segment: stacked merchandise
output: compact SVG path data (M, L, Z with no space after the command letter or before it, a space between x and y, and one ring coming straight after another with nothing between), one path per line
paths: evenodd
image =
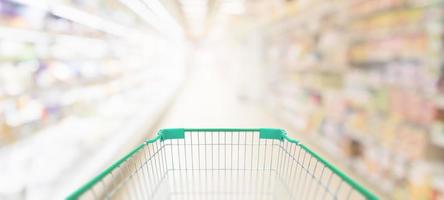
M149 35L136 41L116 36L115 31L102 28L94 29L86 19L87 26L72 20L76 17L84 18L91 14L84 14L83 9L97 13L106 13L112 9L118 11L108 16L126 20L130 26L139 22L130 12L112 8L100 12L96 10L104 1L74 1L66 3L65 8L72 8L74 15L69 15L68 9L65 13L70 19L62 17L55 12L7 0L0 0L0 164L0 199L18 199L30 197L37 199L60 198L74 188L66 186L65 182L76 182L77 174L81 174L88 178L103 166L94 168L86 163L91 162L104 165L114 158L108 156L116 153L116 146L122 147L128 139L141 138L150 121L155 121L162 109L176 91L182 79L183 59L180 48L174 48L177 52L171 51L166 41ZM88 166L92 173L78 172L82 165ZM108 146L107 152L98 147ZM167 54L171 59L166 59L163 55Z
M0 54L1 66L0 80L1 84L0 93L0 111L1 115L0 122L1 126L0 145L7 145L23 138L35 130L42 129L60 120L69 110L73 103L62 99L60 93L65 90L74 89L82 85L103 83L118 76L121 70L118 69L116 60L110 57L104 40L99 39L104 37L101 32L88 29L65 19L60 18L45 11L33 8L9 1L2 0L0 9L1 13L0 24L1 33ZM109 62L114 70L107 70L105 66L99 62ZM85 47L92 51L84 52ZM63 35L69 33L73 36ZM102 67L90 67L95 65ZM73 50L67 51L68 48Z
M299 5L301 12L273 23L276 28L264 37L268 46L266 52L270 72L273 76L269 81L269 91L274 93L268 102L299 131L310 135L324 148L390 197L398 199L444 199L444 139L443 103L444 81L444 60L442 56L444 52L444 1L400 0L381 1L367 0L349 1L341 0L328 3L315 1L309 5Z
M362 6L357 3L351 4L353 20L350 24L350 30L353 34L349 52L349 59L354 74L347 77L346 91L352 96L357 96L358 90L364 96L363 101L349 100L353 106L348 115L352 119L346 120L346 131L354 134L358 138L362 138L362 134L371 136L372 142L357 142L365 152L361 159L363 163L362 171L371 171L375 181L388 180L386 188L389 192L393 187L396 198L406 198L406 194L416 199L422 198L426 199L443 198L444 192L441 183L444 178L442 172L444 146L435 145L432 134L443 134L442 130L436 130L442 122L439 115L441 109L437 101L441 95L438 85L443 65L442 55L444 51L443 46L443 2L435 1L404 1L396 0L377 4L371 1L364 1ZM384 160L384 165L379 161Z

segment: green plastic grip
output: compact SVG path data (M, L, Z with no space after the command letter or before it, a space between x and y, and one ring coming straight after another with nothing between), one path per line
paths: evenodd
M185 133L186 131L193 132L201 132L206 131L213 132L217 131L218 132L233 132L240 131L255 132L259 132L259 138L264 139L269 139L284 140L286 135L285 131L281 129L271 128L249 129L194 129L174 128L171 128L167 129L161 129L158 133L162 141L172 139L184 139L185 137Z
M185 129L181 128L172 128L168 129L163 129L159 130L158 135L159 133L161 141L172 139L181 139L185 138Z
M259 137L262 139L269 139L284 140L286 133L285 131L281 129L269 128L261 128L259 132L260 133Z

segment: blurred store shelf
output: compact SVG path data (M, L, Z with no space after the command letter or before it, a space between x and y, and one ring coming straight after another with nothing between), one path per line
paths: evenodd
M293 127L319 143L321 148L326 150L343 163L392 199L434 199L443 194L442 188L432 183L442 179L443 150L434 146L440 146L442 132L441 109L436 98L442 91L439 86L442 81L443 23L443 1L418 1L412 0L364 1L336 1L327 3L314 1L308 3L294 2L296 10L283 15L270 25L268 33L259 33L264 39L266 62L269 74L273 74L269 79L269 104L281 118L289 122Z
M176 93L183 79L184 72L182 44L174 43L175 50L171 51L169 42L154 35L150 28L128 28L141 22L123 6L98 7L95 14L91 14L91 4L85 5L81 2L19 1L2 0L0 6L0 160L0 199L61 199L100 171L108 164L116 159L117 155L135 140L139 141L160 115ZM103 17L103 12L114 11L111 17ZM114 23L115 18L128 19ZM145 30L144 34L140 34L140 30ZM170 59L166 59L165 51Z

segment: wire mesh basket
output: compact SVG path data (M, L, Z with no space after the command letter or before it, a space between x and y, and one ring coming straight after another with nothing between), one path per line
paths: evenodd
M377 197L304 145L287 136L286 132L280 129L260 128L262 129L166 129L160 130L156 137L140 145L69 196L67 200L84 199L197 199L302 199L377 199Z

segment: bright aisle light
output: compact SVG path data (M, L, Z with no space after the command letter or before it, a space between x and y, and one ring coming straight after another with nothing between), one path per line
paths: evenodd
M223 0L225 1L221 1L217 2L216 8L217 12L215 14L211 19L211 23L212 27L209 31L209 36L210 40L223 38L226 34L226 28L233 16L237 16L245 14L246 11L245 6L245 0Z
M245 11L245 1L243 0L227 0L229 1L225 1L221 2L221 12L224 13L234 15L239 15L244 13Z
M168 12L165 7L156 0L147 0L143 1L137 0L118 0L123 4L133 11L149 24L151 25L161 33L170 36L174 38L180 38L183 36L183 32L181 28L174 19Z
M78 9L63 5L54 5L50 7L50 12L55 15L72 21L99 30L115 35L124 37L130 35L136 34L135 31L109 21L104 20L98 17L84 12Z
M241 15L245 13L245 0L229 0L219 1L215 2L215 12L210 11L210 6L208 0L179 0L181 7L189 26L191 33L198 36L203 34L207 25L210 24L216 29L220 29L232 15ZM214 32L212 29L208 31Z
M184 13L191 30L194 34L199 35L203 33L204 31L204 26L206 23L206 19L208 15L208 0L180 0L181 7Z
M120 2L126 6L144 20L151 25L156 29L160 31L165 30L165 26L162 24L158 23L157 18L152 12L148 12L146 11L148 10L144 9L144 5L140 1L136 0L120 0Z
M83 11L79 9L64 5L53 1L41 0L12 0L18 3L26 5L31 7L48 11L55 15L89 27L98 30L114 35L122 37L133 37L136 35L144 35L139 32L128 28L121 25L104 19L88 13Z
M147 35L140 32L94 15L88 13L79 9L52 1L42 0L13 0L13 1L36 8L48 11L55 15L92 28L98 30L121 37L130 38L141 38ZM118 0L123 4L132 10L161 33L175 38L179 38L183 35L180 26L176 23L174 19L158 1L144 1L145 3L139 0Z

